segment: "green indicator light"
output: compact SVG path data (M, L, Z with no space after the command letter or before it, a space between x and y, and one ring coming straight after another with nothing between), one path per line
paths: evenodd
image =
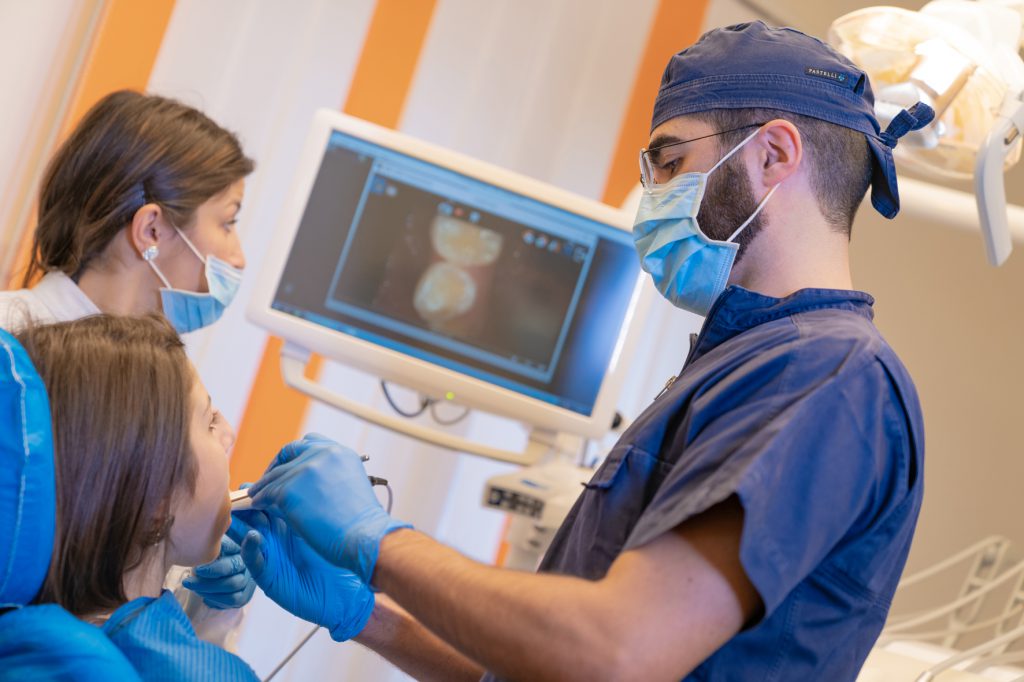
M450 391L445 394L445 398L450 401L455 399L455 393Z

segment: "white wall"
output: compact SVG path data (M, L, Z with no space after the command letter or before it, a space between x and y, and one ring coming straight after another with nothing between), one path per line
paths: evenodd
M26 187L26 173L42 172L42 166L33 167L33 162L45 163L45 158L36 158L37 148L60 122L53 120L51 106L54 101L52 93L66 87L59 80L68 55L78 51L79 47L74 40L79 13L89 13L88 3L76 3L72 0L47 0L43 2L17 2L13 0L0 0L0 64L6 65L0 71L0 92L4 93L4 104L0 109L0 244L0 278L5 277L5 270L18 243L18 236L3 228L16 229L15 224L29 203L34 205L37 195L31 186L29 197L21 193Z
M63 43L67 38L68 20L74 13L75 0L48 0L44 2L19 2L5 0L0 2L0 63L6 65L0 72L0 92L5 93L5 105L0 108L0 181L5 189L18 179L20 157L27 131L31 130L51 80L55 60L62 54Z

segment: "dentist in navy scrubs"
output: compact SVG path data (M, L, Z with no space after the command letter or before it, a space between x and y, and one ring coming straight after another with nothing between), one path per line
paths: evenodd
M848 246L855 213L870 188L872 207L891 219L900 208L892 151L901 135L929 124L934 112L922 103L900 113L884 130L875 117L867 74L823 43L797 31L756 22L714 30L669 60L654 106L648 146L639 153L644 189L634 227L637 254L661 294L677 306L707 318L694 339L662 338L664 346L679 349L681 370L675 381L630 425L582 493L534 575L499 569L476 563L384 513L372 492L359 456L344 446L313 435L286 446L251 491L255 510L238 514L234 532L255 581L279 604L316 623L325 607L334 638L354 637L421 680L854 680L882 627L908 552L922 498L923 424L917 394L908 372L872 322L873 297L852 286ZM343 611L358 590L378 591L371 615ZM356 587L334 589L331 578L343 570L359 577Z

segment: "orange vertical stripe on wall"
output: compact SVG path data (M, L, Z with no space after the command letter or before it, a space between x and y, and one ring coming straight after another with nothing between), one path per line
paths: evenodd
M175 0L108 0L79 82L75 85L76 91L62 125L60 137L62 141L92 105L109 92L121 89L145 90L175 4ZM32 231L29 225L22 225L19 252L13 272L18 283L31 255ZM30 220L35 221L34 211Z
M435 0L379 0L370 24L366 41L343 108L344 112L386 127L397 128L419 59L420 53L434 12Z
M109 92L126 88L142 90L146 88L175 5L175 0L110 0L85 72L64 128L67 133L94 103Z
M343 109L347 113L393 129L398 125L435 7L435 0L378 0ZM279 359L282 341L271 337L267 343L250 394L249 401L241 422L231 462L231 481L235 487L243 482L257 480L280 446L300 435L309 408L309 398L286 386L281 376ZM313 356L306 375L315 379L320 373L323 359Z
M708 0L661 0L656 11L649 37L637 71L603 194L603 202L619 207L639 180L638 153L648 140L652 109L663 71L671 56L694 43L701 33Z

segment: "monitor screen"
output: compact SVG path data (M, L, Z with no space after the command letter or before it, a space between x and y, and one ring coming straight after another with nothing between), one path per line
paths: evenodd
M337 130L332 129L271 303L272 309L586 416L591 414L620 339L637 286L638 262L630 234L622 229Z

